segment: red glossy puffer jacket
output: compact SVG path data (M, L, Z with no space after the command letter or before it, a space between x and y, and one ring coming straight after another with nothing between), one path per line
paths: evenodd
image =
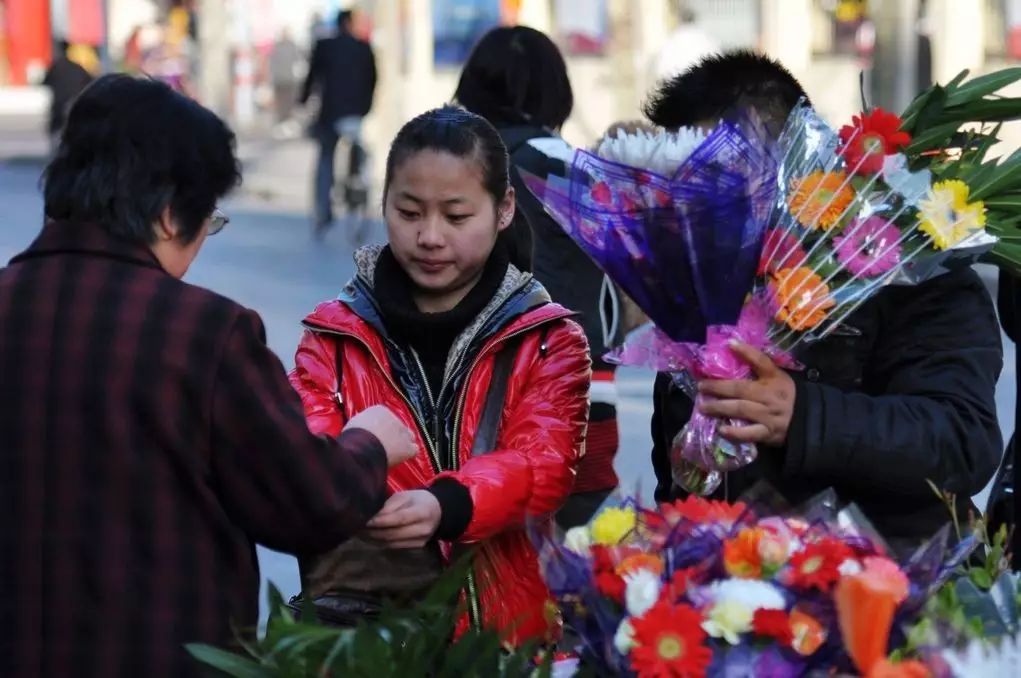
M573 487L576 465L582 453L587 420L590 361L585 335L564 309L549 302L544 290L534 280L525 284L500 308L507 317L491 325L492 333L473 345L482 347L464 361L470 366L455 403L456 469L440 469L413 400L397 386L401 381L388 357L385 330L371 302L371 289L356 279L337 300L320 305L304 322L307 330L298 349L292 383L301 395L311 431L337 436L344 424L340 401L348 417L375 404L387 405L418 435L421 454L389 472L389 488L394 491L423 488L439 477L452 477L468 488L473 502L472 520L459 542L481 546L466 591L469 614L458 625L461 632L474 620L505 633L507 641L516 644L526 639L555 637L560 621L549 613L549 592L541 577L536 553L524 529L527 519L551 514L563 504ZM508 385L496 451L472 458L471 451L497 352L510 337L522 337ZM336 359L343 360L339 390ZM444 543L444 552L449 557L453 545Z

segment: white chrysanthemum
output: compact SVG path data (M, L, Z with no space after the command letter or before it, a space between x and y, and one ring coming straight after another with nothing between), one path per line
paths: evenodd
M570 529L565 533L564 540L564 547L572 552L582 556L589 556L592 542L590 532L587 526L578 526Z
M761 609L772 609L777 610L785 608L785 601L779 590L773 585L763 581L739 579L727 579L722 581L714 582L704 589L704 592L711 601L716 604L733 601L739 603L753 611Z
M706 139L706 132L696 128L682 128L676 132L658 131L653 134L640 129L630 133L619 129L616 135L604 138L596 153L602 158L630 166L645 169L664 176L672 176L677 170Z
M625 577L626 586L625 597L626 606L629 614L634 617L641 617L654 606L659 598L662 587L661 579L658 575L647 569L641 569Z
M627 655L635 645L634 630L629 618L625 618L621 623L614 637L614 646L621 655Z
M944 651L941 656L947 663L953 675L959 678L969 678L973 676L1021 676L1021 635L1002 639L997 643L986 644L982 641L972 641L964 651Z

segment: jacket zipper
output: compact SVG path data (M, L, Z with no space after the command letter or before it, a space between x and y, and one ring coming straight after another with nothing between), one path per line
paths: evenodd
M390 375L365 341L353 334L326 329L316 326L306 326L313 331L340 337L350 338L363 346L371 356L390 385L406 404L411 412L419 428L419 431L426 443L431 462L437 474L442 472L442 468L435 444L427 429L426 424L421 415Z
M468 570L465 592L468 604L469 623L476 631L480 631L482 627L482 610L481 599L478 591L474 563ZM485 356L493 350L488 349L481 351L472 363L465 375L458 404L455 410L455 416L451 439L453 445L459 446L461 420L463 416L471 374ZM500 339L504 344L511 339L531 331L545 324L560 320L567 316L545 319L522 328ZM452 455L454 470L460 470L460 458L459 451L455 449Z

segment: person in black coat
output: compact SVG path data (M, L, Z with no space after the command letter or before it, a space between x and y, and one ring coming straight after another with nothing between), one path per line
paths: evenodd
M604 288L604 274L545 211L523 181L522 171L541 178L565 172L563 161L553 160L529 143L536 140L555 138L573 109L573 95L564 58L550 38L536 29L520 26L495 28L480 39L465 65L455 95L456 102L495 125L509 151L517 208L513 224L504 232L512 262L521 270L530 271L545 286L554 301L579 314L578 322L583 326L593 354L594 383L585 457L579 467L574 494L557 518L565 528L586 522L618 483L612 464L619 444L612 367L600 359L609 349L603 318L613 311L603 306L613 288Z
M333 221L331 194L334 182L334 158L339 139L345 135L352 142L348 173L348 178L360 176L363 151L360 144L361 124L363 118L371 111L377 79L375 59L369 44L353 35L351 31L353 16L351 11L346 10L339 13L338 22L339 30L338 35L320 40L314 46L307 77L302 88L300 103L305 104L316 89L321 99L319 114L313 130L320 146L315 185L316 222L320 231Z
M730 473L717 495L733 501L760 481L766 481L795 505L833 486L843 502L855 502L895 550L908 549L926 540L951 517L926 481L957 495L957 513L964 521L973 505L970 497L985 487L999 463L1002 443L996 414L995 385L1002 366L1002 345L992 301L977 273L965 267L916 286L888 286L865 304L828 338L799 350L796 356L805 369L790 374L776 367L765 355L743 346L736 350L753 365L758 379L742 382L703 382L702 391L720 398L703 410L708 414L740 417L750 423L745 428L721 428L727 438L757 443L760 455L751 465ZM759 55L743 52L711 57L661 86L645 109L654 123L670 128L713 122L735 105L752 107L777 133L789 112L805 94L798 82L779 64ZM672 480L668 455L673 439L691 417L692 401L672 384L669 374L657 376L652 429L658 500L666 501L680 494Z

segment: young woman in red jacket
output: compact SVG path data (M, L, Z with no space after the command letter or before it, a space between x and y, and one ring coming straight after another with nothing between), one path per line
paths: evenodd
M323 303L305 320L306 332L298 349L292 383L302 396L309 427L318 433L337 434L348 418L373 405L385 404L418 433L419 455L389 472L390 497L365 534L330 554L302 564L306 595L314 599L321 618L347 624L374 612L382 598L414 600L460 552L478 546L462 599L467 611L458 631L473 623L502 631L510 643L556 635L556 621L547 614L549 595L525 529L529 519L542 519L560 508L572 490L587 424L590 359L584 332L533 278L512 266L500 236L514 217L514 189L509 185L507 152L496 130L480 116L448 106L418 116L397 133L387 160L384 205L389 244L356 252L357 273L336 300ZM494 410L492 401L501 381L506 387Z

